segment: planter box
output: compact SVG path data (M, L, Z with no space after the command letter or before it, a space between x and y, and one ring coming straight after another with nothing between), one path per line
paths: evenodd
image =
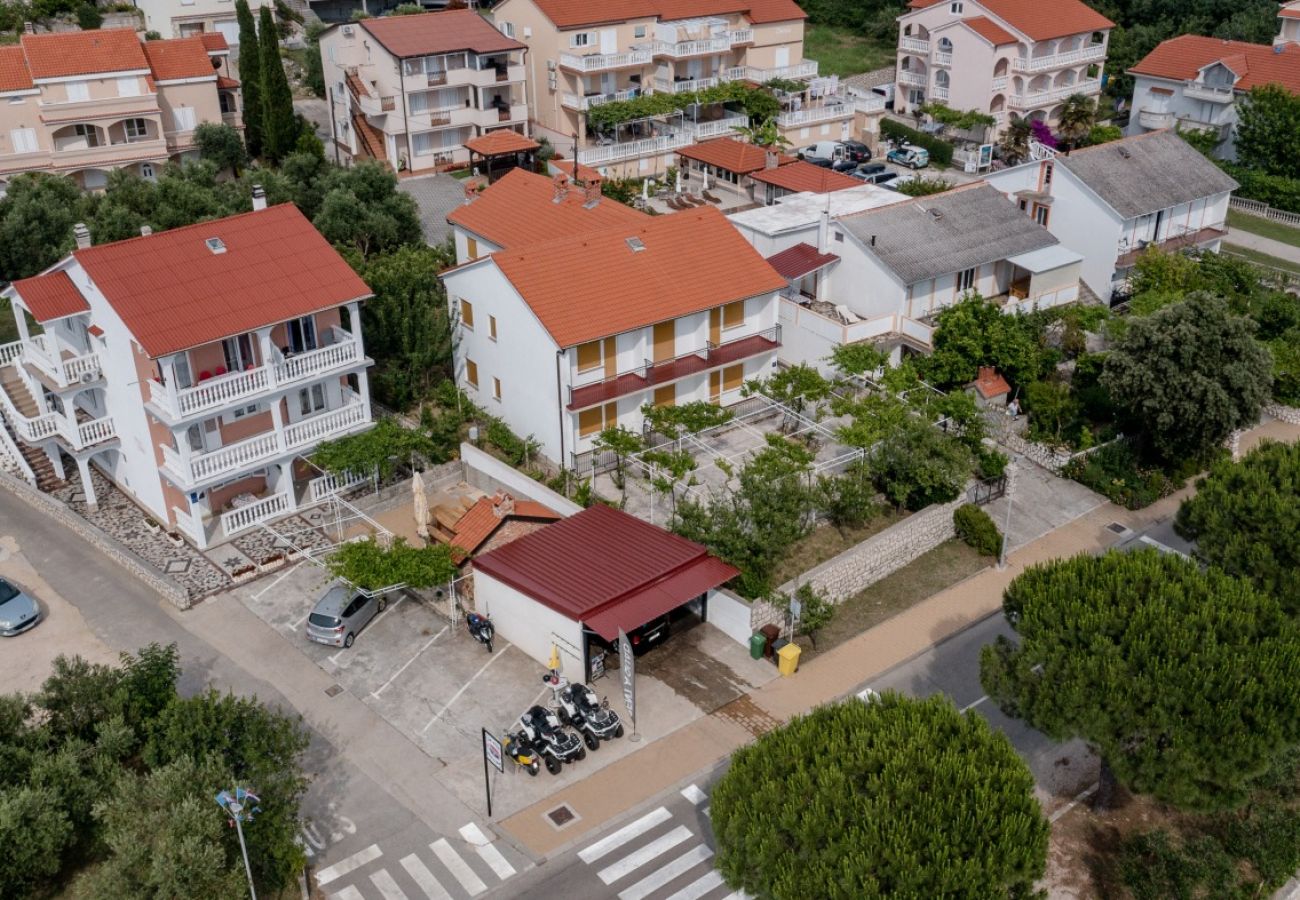
M279 568L285 565L286 559L283 554L275 554L257 563L256 568L258 573L265 573Z
M180 534L176 532L166 532L165 537L170 544L175 547L181 547L184 543L184 537Z
M257 566L251 565L247 565L238 568L231 572L230 576L234 584L239 584L253 579L259 574Z

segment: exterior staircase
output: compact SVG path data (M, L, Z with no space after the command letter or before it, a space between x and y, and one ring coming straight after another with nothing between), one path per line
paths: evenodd
M1081 280L1079 282L1079 303L1082 305L1087 305L1106 306L1099 296Z
M12 424L0 414L0 421L37 479L37 486L40 490L48 492L64 486L66 481L58 477L45 452L40 448L18 440L12 429ZM40 412L36 401L17 373L16 367L11 365L0 367L0 388L6 392L15 407L25 416L35 416Z

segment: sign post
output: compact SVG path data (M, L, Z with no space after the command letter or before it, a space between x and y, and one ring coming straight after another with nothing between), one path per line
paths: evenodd
M485 791L487 806L487 815L490 819L492 815L490 783L488 766L490 762L500 774L504 772L504 756L502 742L485 728L482 728L484 765Z
M624 631L619 629L619 650L623 695L627 711L632 724L632 733L629 737L629 742L640 742L640 737L636 729L635 662L632 645Z

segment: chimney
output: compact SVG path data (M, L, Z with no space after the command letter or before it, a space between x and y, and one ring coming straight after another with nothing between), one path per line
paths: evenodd
M584 208L590 209L595 207L600 201L602 195L601 188L601 182L597 179L593 179L586 182L583 187L585 197Z
M35 34L35 27L33 23L29 21L24 22L24 34Z
M91 245L91 239L89 231L87 227L84 223L77 223L74 227L74 233L77 249L88 249Z
M254 211L266 210L267 206L266 194L262 185L254 185L252 191L252 205Z
M143 237L147 237L152 235L153 233L151 226L148 224L143 224L140 228L140 235Z
M769 170L778 168L779 162L779 156L777 152L772 150L768 150L765 155L765 163L764 168Z
M568 176L563 173L558 173L553 177L554 193L553 202L558 204L564 201L567 196L569 188L569 181Z
M819 253L824 254L829 253L829 239L830 217L828 210L823 210L819 219L817 248Z

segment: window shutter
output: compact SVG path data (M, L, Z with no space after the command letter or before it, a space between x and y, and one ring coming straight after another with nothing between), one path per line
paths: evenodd
M477 388L478 386L478 370L475 362L467 359L466 364L466 376L468 383Z

